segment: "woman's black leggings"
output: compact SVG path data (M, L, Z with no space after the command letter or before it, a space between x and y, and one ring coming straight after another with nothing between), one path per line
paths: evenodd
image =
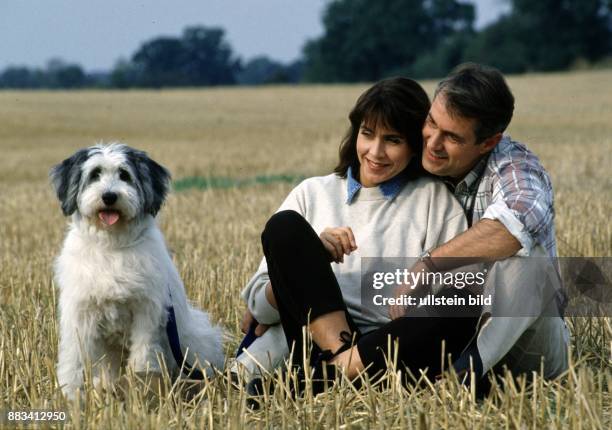
M281 321L289 347L293 349L294 364L302 364L303 344L302 327L321 316L334 311L344 311L350 328L357 338L356 344L362 361L371 377L379 376L387 367L389 336L393 342L397 342L398 367L403 367L418 377L422 369L430 379L441 373L443 364L447 368L449 353L452 360L456 359L466 347L475 333L478 319L472 306L468 317L430 316L440 314L435 306L424 306L413 309L408 316L394 320L376 330L362 335L351 317L343 300L340 288L330 265L330 255L313 229L301 215L294 211L281 211L272 216L266 225L262 237L262 243L272 287L277 303ZM315 357L320 350L314 342L309 357ZM453 288L453 292L447 291L438 294L460 295L467 294ZM428 316L417 316L415 312L421 313ZM444 353L441 347L444 340Z

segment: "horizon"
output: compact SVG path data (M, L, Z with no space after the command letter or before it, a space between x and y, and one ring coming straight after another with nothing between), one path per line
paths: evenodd
M0 61L0 70L12 66L35 68L45 67L51 59L60 59L67 63L80 65L87 73L110 72L119 59L128 59L145 42L157 37L178 37L187 26L222 27L235 56L247 61L262 55L286 65L300 58L302 48L307 40L320 36L323 31L321 15L327 0L289 3L285 0L266 0L255 5L251 0L234 0L231 9L221 0L207 0L206 5L197 0L183 0L180 7L167 10L167 4L160 0L126 3L119 0L95 1L84 3L74 0L57 0L52 3L41 3L34 0L5 0L0 7L0 52L4 53ZM502 0L471 0L476 7L475 28L480 28L493 21L508 8ZM29 18L29 25L23 25Z

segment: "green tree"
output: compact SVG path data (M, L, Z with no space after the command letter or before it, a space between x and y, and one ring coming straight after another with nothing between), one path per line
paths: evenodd
M483 30L466 49L464 59L488 63L506 72L522 72L530 70L557 70L566 68L578 59L596 61L611 53L612 45L612 0L511 0L512 8L511 12Z
M133 56L132 61L137 71L137 85L147 87L177 86L186 85L185 77L181 75L181 65L183 61L183 51L181 41L176 38L163 37L152 40L143 44Z
M64 62L62 59L54 58L48 61L46 72L43 76L44 87L45 86L52 88L60 88L64 89L81 88L87 84L87 77L81 66Z
M237 84L246 85L274 84L277 83L295 83L299 82L302 74L302 62L296 61L286 65L271 59L266 56L258 56L253 58L241 66L240 70L236 75Z
M259 56L250 60L242 66L240 71L237 75L237 81L239 84L252 85L267 84L277 82L287 82L288 78L284 73L284 66L280 63L273 60L265 56Z
M156 38L143 44L133 56L131 63L118 63L113 73L115 83L123 87L130 86L129 81L133 79L132 85L148 87L181 86L195 86L231 84L235 83L235 74L238 70L239 64L238 60L233 58L231 47L225 40L223 30L218 28L194 27L188 27L184 32L181 38L165 37Z
M336 0L329 3L323 15L324 34L321 38L308 42L304 47L305 65L305 80L329 82L338 81L372 81L387 75L393 71L410 66L422 55L434 49L440 41L458 32L472 31L474 17L474 5L453 0L378 0L374 2L365 0Z
M31 88L39 88L41 84L38 74L34 71L24 66L8 66L0 75L0 88L20 89Z
M539 70L550 70L564 68L579 57L592 61L596 60L610 53L612 35L610 25L611 12L608 0L540 0L536 2L525 0L513 0L513 17L527 32L528 36L523 36L530 66Z
M124 89L135 86L138 84L140 76L139 70L135 64L122 58L117 61L109 77L111 87Z
M470 61L487 64L493 66L506 73L521 73L531 69L526 34L525 24L509 16L504 16L493 24L484 29L465 46L462 61Z
M35 68L30 68L23 66L8 66L0 75L0 88L22 88L37 89L41 88L62 89L69 89L82 88L86 86L92 86L98 83L94 77L85 73L80 65L76 64L67 63L57 57L49 60L45 69Z
M225 40L224 30L217 28L197 27L185 28L181 42L183 51L180 71L189 85L201 86L229 84L235 84L235 74L239 68L239 61L233 58L232 49Z

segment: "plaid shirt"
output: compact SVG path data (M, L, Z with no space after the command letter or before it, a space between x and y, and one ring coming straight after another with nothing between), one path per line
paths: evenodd
M550 179L537 157L522 144L511 140L509 136L504 136L489 156L484 158L455 186L448 184L468 215L471 207L473 210L471 222L475 223L482 218L500 221L521 244L522 248L516 255L529 256L535 245L542 245L552 259L557 257L554 223L553 191Z

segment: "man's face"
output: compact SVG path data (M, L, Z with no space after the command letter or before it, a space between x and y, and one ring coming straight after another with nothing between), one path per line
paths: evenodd
M501 137L494 139L494 143L490 142L490 138L477 145L474 130L476 123L475 119L467 118L452 114L447 110L444 96L441 92L435 97L423 128L423 145L422 164L427 171L438 176L448 176L455 179L460 180L475 166L482 156L492 149Z

